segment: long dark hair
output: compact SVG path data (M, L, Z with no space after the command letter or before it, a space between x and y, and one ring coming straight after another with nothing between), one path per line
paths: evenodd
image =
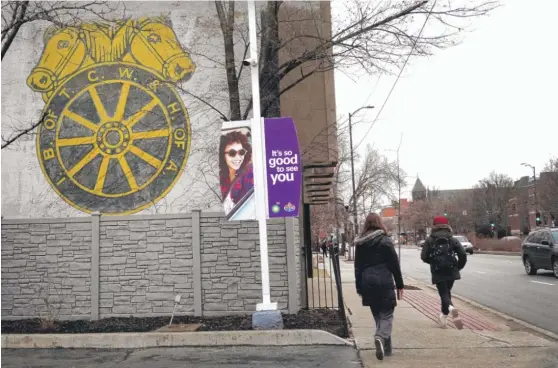
M226 181L229 176L229 170L227 164L225 160L225 150L226 146L232 144L236 142L240 143L246 151L243 162L241 166L237 172L237 175L243 172L246 166L251 163L252 149L249 139L247 135L239 131L233 131L221 136L220 140L219 155L220 181L221 187L222 189L226 185ZM223 196L227 195L223 192Z
M370 231L381 230L383 230L387 235L387 230L381 218L378 214L374 213L370 213L366 218L363 229L362 234L364 234Z

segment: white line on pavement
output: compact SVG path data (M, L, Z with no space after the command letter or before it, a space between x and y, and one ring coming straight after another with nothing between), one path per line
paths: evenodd
M482 271L474 271L474 272L482 274L486 274L486 272Z
M552 286L554 286L554 284L550 283L543 282L537 281L531 281L531 282L539 284L547 285Z

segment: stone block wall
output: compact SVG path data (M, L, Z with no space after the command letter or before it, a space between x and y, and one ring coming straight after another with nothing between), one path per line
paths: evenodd
M122 221L112 221L110 217L101 219L100 226L100 316L115 315L156 315L172 313L175 295L181 295L180 312L194 312L193 277L192 222L191 218L167 219L146 219Z
M257 222L230 222L218 213L203 213L195 210L192 214L102 217L97 215L81 218L2 220L2 319L21 319L39 317L55 314L57 319L94 319L118 316L152 316L171 315L175 296L180 294L181 298L176 315L220 315L252 312L261 300L261 276L258 229ZM268 221L268 238L271 298L283 312L296 313L300 308L300 250L298 234L298 221L294 219L277 219Z
M91 312L91 221L86 218L81 219L66 219L66 222L38 223L28 222L10 225L9 221L2 221L1 242L1 263L2 317L9 316L24 318L39 316L46 318L62 317L87 318Z
M258 223L254 221L238 222L230 222L226 220L212 217L201 218L201 236L202 278L203 300L205 310L215 312L254 310L257 303L261 302L261 280ZM268 241L271 299L278 303L278 308L286 310L288 306L288 284L285 227L285 220L271 220L268 224Z

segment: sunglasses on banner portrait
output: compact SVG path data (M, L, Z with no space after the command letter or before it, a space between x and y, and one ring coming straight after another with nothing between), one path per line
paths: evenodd
M244 155L248 152L244 149L242 149L238 151L234 149L230 149L227 153L230 157L236 157L237 154L241 156L246 156Z

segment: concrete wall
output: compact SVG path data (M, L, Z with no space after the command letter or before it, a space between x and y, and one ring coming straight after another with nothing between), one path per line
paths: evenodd
M191 147L184 170L179 170L179 178L169 186L171 190L143 210L141 214L170 213L184 212L197 207L206 210L220 210L220 199L212 193L218 188L218 179L212 174L200 175L199 170L207 171L218 163L216 153L221 119L214 109L228 115L228 94L224 64L224 55L223 39L214 2L163 2L147 1L130 3L114 2L106 5L112 8L109 19L130 19L135 21L145 17L169 16L177 43L187 52L196 69L189 80L179 81L174 88L188 112L191 131ZM43 218L88 216L83 211L65 202L55 190L66 196L71 196L74 190L62 186L70 181L57 185L57 179L49 178L42 172L37 153L37 134L30 134L22 137L8 149L2 151L2 215L11 218ZM2 61L2 134L6 138L13 132L39 120L42 111L51 108L52 103L43 101L41 94L31 89L27 81L42 55L49 53L43 37L51 23L41 21L25 24ZM234 18L241 30L246 26L245 17L246 5L240 2L237 6L238 16ZM146 144L142 149L160 160L156 138L153 145ZM126 214L131 214L134 206L122 195L119 205ZM83 22L98 21L92 13L84 12L78 16ZM100 99L107 105L118 96L108 96L99 90ZM240 84L243 90L249 86L249 73L245 73ZM85 183L88 177L96 175L97 170L92 167L89 174L75 180ZM241 56L244 50L240 41L237 52ZM102 66L107 63L94 61L92 65ZM243 96L243 107L251 96ZM83 154L77 148L74 154L78 157ZM200 102L197 98L201 98L212 106ZM77 113L86 113L78 108ZM136 173L138 180L142 173ZM66 80L72 81L71 74ZM214 157L212 162L206 157ZM146 192L146 197L153 196Z
M192 214L104 217L97 215L79 218L7 220L2 221L2 319L17 319L54 316L60 319L93 319L117 316L158 316L171 314L175 295L181 295L181 301L177 311L177 315L218 315L252 312L261 300L261 278L257 222L229 222L218 213L203 213L195 210ZM296 313L300 307L300 251L297 219L283 219L268 221L269 262L272 301L276 301L283 312Z
M168 185L168 191L155 195L148 190L132 201L127 194L120 197L102 195L103 188L94 188L93 183L98 182L99 158L83 169L89 173L74 173L62 181L61 172L43 173L39 155L37 142L41 142L42 156L51 151L49 137L37 139L37 132L22 137L2 153L2 215L11 218L44 218L88 216L89 203L115 202L110 206L119 208L122 214L128 215L138 210L140 214L177 213L201 207L204 211L220 210L221 204L218 197L217 154L219 131L222 120L220 113L229 116L229 99L226 76L223 38L214 2L143 1L139 2L109 2L108 6L117 7L108 14L110 19L138 21L144 17L168 16L178 45L187 52L195 68L190 78L178 81L174 88L188 112L191 131L191 146L184 168L178 171L176 180ZM47 112L55 105L62 110L63 103L48 99L54 95L34 91L27 80L44 55L51 55L54 61L63 51L57 48L69 43L45 43L49 21L38 21L24 24L2 61L2 136L6 137L37 122L43 112ZM316 74L281 96L281 115L294 117L298 129L305 161L328 161L335 152L335 106L332 70ZM285 2L280 17L280 32L282 39L290 39L296 34L300 38L283 47L280 56L281 64L316 45L303 36L317 34L327 37L331 30L328 2ZM235 2L235 55L238 73L245 50L243 39L247 36L246 2ZM88 75L89 81L102 77L101 69L106 70L105 61L87 59L77 70L73 70L79 63L71 62L59 77L60 85L78 80L77 76L87 68L98 67L95 73ZM58 153L55 159L70 165L87 153L83 145L77 148L62 148L70 153ZM240 82L240 97L243 113L251 98L249 74L243 70ZM75 198L78 189L66 186L75 181L100 194L96 201L83 199L85 194ZM158 144L145 144L142 149L164 162L162 151ZM283 89L300 76L300 70L295 70L280 82ZM149 57L132 59L128 56L110 62L133 64L138 60L148 61ZM118 95L109 96L99 91L101 101L109 105L118 100ZM86 22L99 21L92 13L78 14L79 20ZM143 165L147 171L133 174L139 179L150 175L149 165ZM70 129L71 137L81 137L77 129ZM126 188L110 188L113 193L124 193ZM146 207L134 205L140 199L145 202ZM108 206L96 209L107 214ZM76 113L88 113L87 109L79 108ZM138 109L142 99L134 97ZM131 53L140 52L130 45ZM308 68L315 68L314 63L308 63ZM151 39L156 40L158 35L156 31ZM121 180L123 187L127 186L126 180ZM131 171L136 167L130 162ZM315 21L308 20L311 15Z

